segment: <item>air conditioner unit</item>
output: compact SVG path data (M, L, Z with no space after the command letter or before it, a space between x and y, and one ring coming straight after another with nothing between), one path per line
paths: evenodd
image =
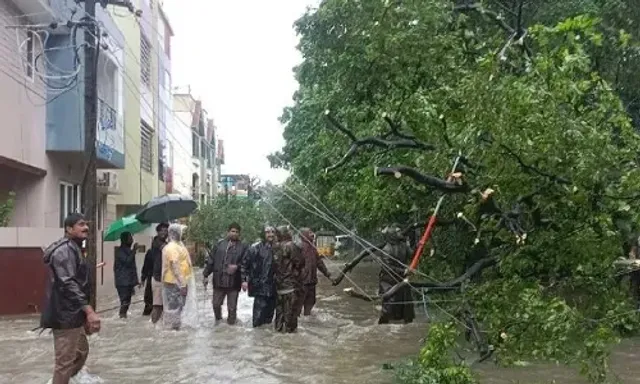
M113 171L103 170L99 170L98 175L97 186L100 192L104 194L112 194L110 195L120 194L118 178L117 173Z

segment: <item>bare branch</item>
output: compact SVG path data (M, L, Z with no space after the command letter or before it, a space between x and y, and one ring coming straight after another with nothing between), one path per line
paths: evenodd
M487 17L490 19L506 32L511 33L515 32L515 30L505 22L502 16L495 12L485 9L482 5L478 3L472 4L465 4L459 5L454 7L454 11L463 13L470 12L477 12L483 16Z
M356 154L359 148L368 146L377 147L385 149L409 149L434 150L435 146L421 142L411 135L400 133L397 125L393 122L389 124L391 128L391 134L386 134L376 138L372 136L358 139L354 133L345 127L334 118L328 110L325 113L325 118L334 128L343 133L350 139L352 143L348 151L339 162L325 169L325 173L334 170L342 166ZM387 139L392 136L396 136L399 139Z
M414 140L416 139L414 135L401 133L399 129L400 129L399 125L395 122L385 113L383 115L383 119L386 121L390 128L392 134L398 137L409 140Z
M459 12L463 13L476 12L483 16L488 18L492 21L499 27L509 34L509 38L500 51L499 58L504 60L506 50L515 42L519 45L521 45L524 52L528 59L531 60L533 56L533 53L526 43L525 40L527 33L522 21L523 17L523 1L520 1L516 16L516 26L513 27L508 24L500 14L485 8L480 3L464 4L454 6L454 12Z
M390 298L397 292L404 287L411 286L418 288L428 288L434 290L452 291L460 289L462 284L480 272L489 267L496 265L498 261L497 256L483 258L474 264L461 275L449 281L440 283L431 281L418 281L410 282L409 279L405 279L399 282L383 294L375 295L368 295L357 292L352 289L348 288L343 291L349 295L366 301L385 300Z
M339 276L331 283L335 286L339 284L347 273L351 271L360 262L365 258L375 252L375 251L384 247L385 243L381 243L383 244L374 245L370 247L364 249L350 262L345 264L343 268L339 273Z
M390 175L398 178L404 175L409 177L419 183L428 187L434 188L449 193L469 192L469 186L465 183L461 184L457 182L451 182L438 178L420 173L419 171L413 168L404 166L397 166L395 167L389 167L375 168L374 174L377 176L382 175Z

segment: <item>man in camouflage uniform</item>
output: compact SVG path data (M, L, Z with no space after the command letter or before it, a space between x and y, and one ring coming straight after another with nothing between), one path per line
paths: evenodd
M274 260L275 278L277 294L276 304L275 325L276 331L281 332L291 333L296 331L298 323L298 317L301 295L303 289L304 267L305 261L300 249L293 241L290 229L286 226L281 226L277 228L277 238L278 242L274 249Z
M412 254L412 250L407 244L405 237L402 234L402 230L396 225L391 225L383 230L383 234L386 242L381 252L376 252L380 255L385 267L381 268L379 276L379 295L388 291L401 280L407 265L411 262ZM406 323L411 323L415 317L415 313L412 296L411 287L405 286L398 291L391 298L383 300L382 308L378 323L383 324L389 323L392 320L402 320Z

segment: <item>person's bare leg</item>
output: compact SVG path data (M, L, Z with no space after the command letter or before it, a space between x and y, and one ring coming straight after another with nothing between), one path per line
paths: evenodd
M161 319L163 311L163 306L155 305L154 304L151 314L151 320L153 324L155 324Z

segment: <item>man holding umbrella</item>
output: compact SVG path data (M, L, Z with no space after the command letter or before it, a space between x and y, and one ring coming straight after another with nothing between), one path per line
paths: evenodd
M160 319L163 311L163 304L161 280L162 266L162 250L167 242L168 230L169 225L166 223L160 223L155 227L157 235L153 238L151 247L146 253L141 275L141 280L146 283L144 299L145 303L145 308L143 314L145 316L151 314L151 319L154 324Z

